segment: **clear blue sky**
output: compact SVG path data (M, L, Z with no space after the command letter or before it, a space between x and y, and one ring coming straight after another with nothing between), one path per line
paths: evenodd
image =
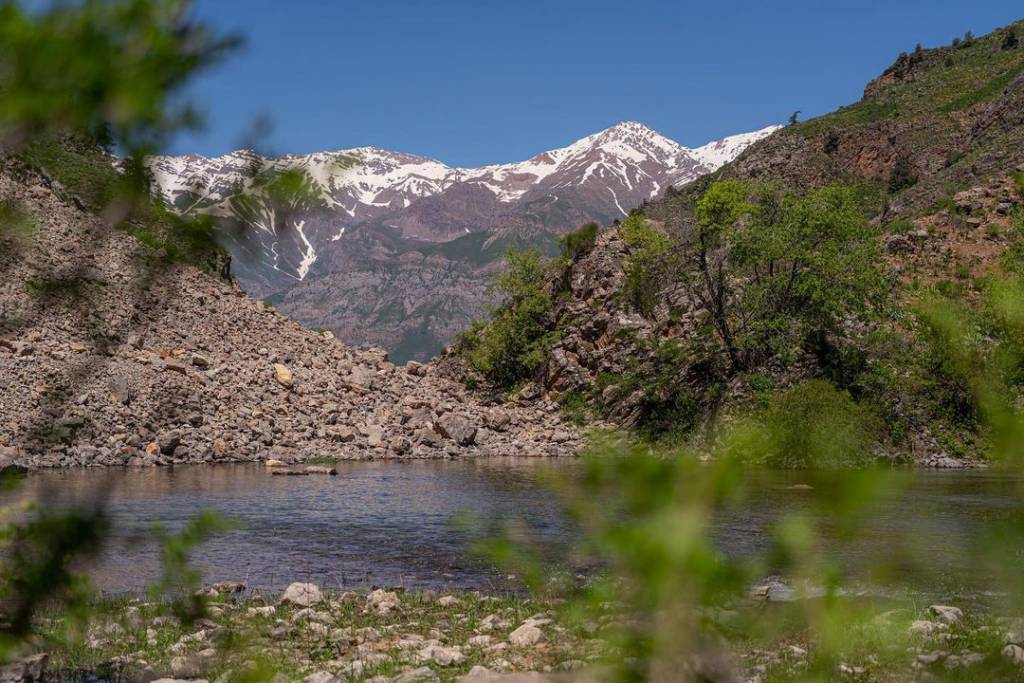
M207 113L206 132L179 138L173 151L219 154L241 145L254 120L264 116L273 124L263 148L278 154L371 145L426 155L456 166L521 160L623 120L640 120L685 145L695 146L716 138L784 121L794 109L809 117L858 100L865 82L882 71L903 50L946 43L969 29L980 35L1024 16L1021 0L795 0L789 1L549 0L197 0L197 13L217 27L242 34L248 42L236 55L197 81L190 93Z

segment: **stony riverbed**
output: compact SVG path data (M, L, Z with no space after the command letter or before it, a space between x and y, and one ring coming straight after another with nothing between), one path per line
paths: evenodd
M46 654L36 653L7 671L3 680L36 681L44 669L52 680L190 680L199 681L268 680L306 683L452 681L593 681L605 679L617 656L609 635L625 621L612 605L594 621L571 621L557 600L488 597L477 593L447 594L381 589L357 593L324 591L314 584L294 583L278 595L263 595L232 581L206 589L207 615L189 622L169 615L164 606L132 598L103 603L89 626L77 631L66 619L45 619L38 649L49 643ZM972 614L950 604L889 610L848 626L849 649L824 656L815 642L781 634L769 641L729 640L722 659L724 639L714 647L717 659L711 680L759 683L825 675L827 680L1018 680L1024 673L1024 620ZM779 602L776 592L753 589L744 607L771 619L788 606L802 609L815 604L790 594ZM709 623L723 635L734 612L717 610ZM694 674L707 664L698 657L692 663Z

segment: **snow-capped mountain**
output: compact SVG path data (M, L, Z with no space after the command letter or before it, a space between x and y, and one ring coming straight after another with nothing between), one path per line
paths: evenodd
M155 156L149 161L157 192L181 213L201 212L217 216L239 280L254 296L284 298L286 292L321 278L338 280L339 275L410 264L428 253L433 276L421 285L428 293L453 274L442 261L453 253L477 269L490 267L502 252L496 245L553 243L553 237L592 220L605 225L672 186L684 184L729 162L750 145L777 130L778 125L714 141L697 148L687 148L640 123L624 122L563 147L543 152L525 161L472 168L451 167L433 159L371 147L267 158L246 149L215 158L192 156ZM326 315L322 292L317 295L318 314L289 313L314 325ZM404 300L396 317L408 316L417 305ZM383 302L394 293L381 291L377 296ZM357 343L367 340L350 336L346 341ZM449 308L458 309L462 304L448 302Z
M656 196L667 186L685 183L730 161L752 143L775 131L775 126L713 142L695 149L686 148L639 123L624 122L565 147L541 153L526 161L475 168L454 168L427 158L370 147L267 158L250 151L236 151L221 157L177 156L154 157L150 164L160 193L181 212L201 211L239 220L267 238L263 258L267 266L281 270L283 257L291 264L284 272L302 280L323 248L318 243L339 241L344 230L366 221L377 221L400 230L403 236L438 242L478 230L496 230L524 221L517 210L522 208L532 226L566 231L587 220L605 222ZM316 202L307 212L316 214L316 236L309 231L311 217L292 210L293 225L281 225L278 208L269 205L241 212L235 200L240 194L258 198L260 181L282 171L300 171L308 177ZM298 240L299 258L287 258L272 242L281 232L296 230L307 233ZM571 221L558 226L556 215L563 215Z

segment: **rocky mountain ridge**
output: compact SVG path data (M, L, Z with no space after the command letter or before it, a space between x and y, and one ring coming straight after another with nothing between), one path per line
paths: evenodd
M314 328L331 330L350 343L382 345L402 358L427 359L485 309L487 284L509 246L538 246L549 251L558 235L589 221L608 222L668 188L715 169L778 127L733 136L690 150L639 123L626 122L524 161L473 168L454 168L426 158L368 147L270 159L246 150L211 159L195 156L153 157L151 167L157 189L166 202L182 213L207 213L217 218L234 262L234 273L248 293L271 300L290 316ZM284 198L264 188L269 178L285 172L299 172L306 178L303 191Z

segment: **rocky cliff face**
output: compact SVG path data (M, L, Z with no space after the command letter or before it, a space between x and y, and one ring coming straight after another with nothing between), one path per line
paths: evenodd
M218 217L224 241L234 256L234 274L251 295L269 299L288 315L314 328L330 329L350 344L381 344L399 359L428 359L471 320L484 314L487 285L509 245L551 247L558 235L590 221L609 222L673 186L720 167L752 143L773 132L775 127L727 138L695 149L685 148L641 124L628 121L559 149L544 152L526 161L475 168L452 168L434 160L372 148L270 158L243 151L213 159L191 156L153 158L151 166L161 195L181 213L204 212ZM284 200L266 187L273 174L298 171L306 177L308 187Z
M6 170L0 173L0 195L5 210L27 217L32 230L5 230L0 237L0 371L5 381L0 396L0 448L4 456L32 466L131 465L314 458L433 457L488 455L557 455L572 453L580 439L546 401L519 403L477 396L430 365L395 366L381 350L355 350L325 333L313 332L245 294L240 288L186 264L172 264L136 239L62 199L41 178L16 179Z

